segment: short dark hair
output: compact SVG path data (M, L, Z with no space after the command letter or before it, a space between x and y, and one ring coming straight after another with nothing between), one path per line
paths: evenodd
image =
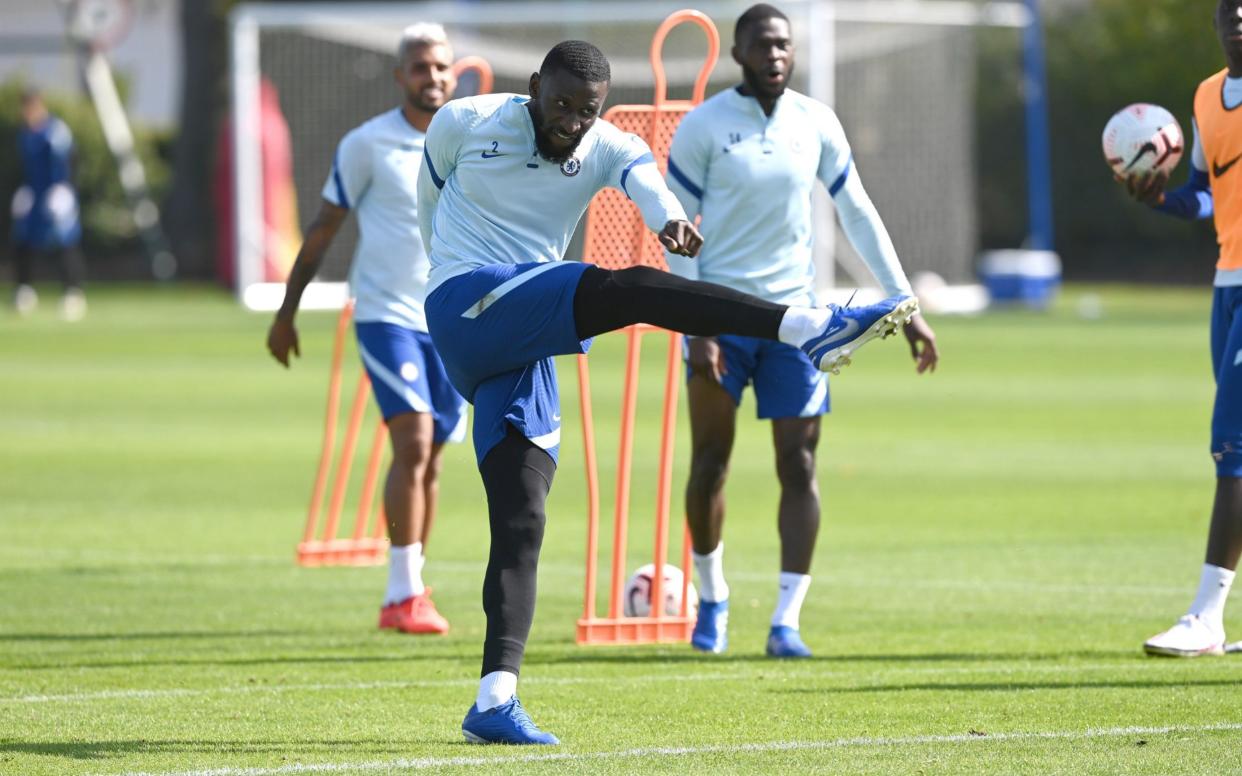
M788 21L788 17L781 11L772 5L764 3L760 3L751 6L737 19L734 32L734 42L740 41L744 31L756 23L775 18Z
M43 96L41 90L38 86L28 85L22 88L20 96L20 104L24 106L38 101L42 101Z
M560 71L564 71L584 81L591 83L609 82L611 78L610 64L599 48L589 42L578 40L569 40L559 43L550 50L541 64L539 72L542 77Z

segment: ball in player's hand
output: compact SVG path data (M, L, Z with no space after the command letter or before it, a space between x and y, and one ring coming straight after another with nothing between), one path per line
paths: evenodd
M1157 105L1138 103L1126 107L1114 115L1107 124L1102 137L1104 156L1115 175L1122 179L1149 173L1162 173L1166 176L1176 168L1184 152L1184 136L1176 118L1167 110Z

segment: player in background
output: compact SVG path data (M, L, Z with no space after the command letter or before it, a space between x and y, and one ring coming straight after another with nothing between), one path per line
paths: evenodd
M322 194L323 200L289 276L285 299L270 328L267 345L274 358L288 368L290 353L301 356L294 319L304 289L315 276L328 247L351 209L357 213L360 235L350 273L358 349L389 432L393 457L384 488L384 507L391 546L388 582L378 627L410 633L446 633L450 626L436 609L423 582L424 553L435 515L443 444L465 438L465 402L452 387L428 335L424 304L429 268L418 228L417 182L427 128L436 112L449 100L456 85L451 48L441 25L417 24L405 29L398 50L394 77L403 94L402 104L348 132L341 142Z
M742 71L742 83L708 99L682 119L671 146L667 180L691 219L700 214L704 247L696 261L669 257L670 268L681 275L720 284L778 303L814 306L813 217L811 197L817 178L832 195L846 235L889 296L913 294L886 229L862 185L839 119L828 106L787 88L794 66L794 46L788 17L772 5L757 4L737 18L732 56ZM828 379L796 346L749 337L689 337L687 344L692 455L685 502L699 580L700 606L691 645L704 652L721 653L727 648L728 587L723 571L724 486L734 440L737 411L746 385L753 384L759 419L771 419L780 494L777 522L782 548L778 596L765 651L772 657L808 657L812 654L800 637L799 613L811 581L809 573L821 516L815 462L822 415L829 411ZM935 368L938 356L932 329L917 315L904 330L919 372Z
M21 127L18 133L18 148L23 184L14 195L12 205L17 284L13 305L20 315L30 314L37 305L37 295L33 286L33 266L36 256L54 254L59 261L64 291L60 310L62 318L69 321L81 320L87 310L83 289L84 264L79 247L81 231L77 198L72 182L73 137L67 125L49 112L39 91L31 88L21 96Z
M499 94L453 101L438 112L429 127L419 185L419 219L432 267L426 307L431 334L454 386L475 406L474 444L488 504L491 541L482 594L487 623L479 691L461 726L467 741L551 745L559 740L535 726L516 697L517 679L534 613L537 565L546 520L545 503L556 468L562 422L553 356L585 352L594 336L640 322L701 336L736 334L782 341L802 347L820 368L832 369L838 357L871 339L891 333L918 309L914 297L896 296L874 306L848 309L795 307L769 302L722 286L688 280L645 266L613 271L562 259L572 233L593 195L606 186L627 194L667 250L693 257L703 241L663 179L645 142L599 119L610 83L610 64L597 47L582 41L566 41L553 47L529 82L530 96Z
M1129 177L1125 182L1130 195L1162 212L1185 219L1206 219L1214 216L1220 252L1215 281L1211 327L1211 351L1217 387L1212 423L1211 453L1216 463L1217 483L1205 557L1198 592L1186 613L1173 627L1149 639L1143 647L1148 654L1187 657L1223 654L1227 646L1222 616L1242 551L1242 170L1237 169L1242 155L1242 38L1242 0L1219 0L1215 13L1215 26L1228 67L1200 83L1194 98L1194 139L1189 183L1175 190L1165 191L1167 173Z

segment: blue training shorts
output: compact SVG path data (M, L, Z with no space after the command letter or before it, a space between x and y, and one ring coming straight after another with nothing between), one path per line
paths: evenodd
M820 416L831 411L827 374L816 368L799 348L788 344L745 336L721 335L716 338L723 352L726 370L721 383L736 405L740 406L744 389L752 383L757 402L757 418L770 419ZM687 379L694 376L687 366Z
M504 438L509 424L557 460L561 427L558 385L553 356L587 352L591 341L577 339L573 305L577 286L588 265L576 262L491 264L445 280L426 298L425 309L431 334L453 386L475 407L473 435L477 460L481 463L487 453Z
M1217 477L1242 477L1242 286L1215 288L1212 314L1211 337L1212 358L1217 387L1212 423L1211 453L1216 462Z
M431 413L434 418L434 439L437 443L463 441L466 428L466 403L451 384L429 334L388 322L357 322L355 327L360 357L369 376L373 392L385 421L397 415L409 412Z

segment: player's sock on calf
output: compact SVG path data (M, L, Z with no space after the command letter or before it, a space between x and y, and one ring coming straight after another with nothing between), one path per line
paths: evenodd
M719 602L727 600L729 596L729 588L723 573L723 541L711 552L703 555L692 553L693 561L699 580L699 591L700 599Z
M417 542L410 545L391 547L388 580L384 603L386 606L400 602L414 596L424 594L425 588L421 573L424 561L421 543Z

